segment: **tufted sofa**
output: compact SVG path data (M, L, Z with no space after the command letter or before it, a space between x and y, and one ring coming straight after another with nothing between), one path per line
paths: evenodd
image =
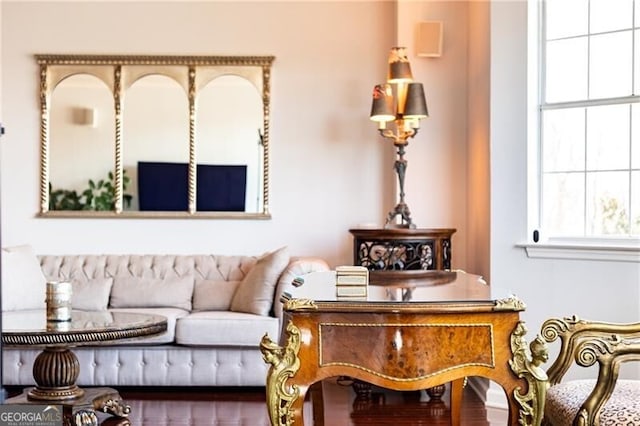
M262 335L278 336L280 329L281 307L280 296L291 284L294 278L313 271L328 270L328 266L321 258L291 258L286 247L260 257L203 255L45 255L35 257L42 276L42 289L34 291L39 294L32 304L43 304L45 282L51 280L67 280L73 283L73 309L143 312L165 315L168 319L168 330L162 335L99 346L86 346L74 348L81 365L78 384L82 386L264 386L267 366L262 359L258 346ZM3 385L33 385L32 366L39 348L3 347L2 355ZM16 309L12 304L24 304L29 295L23 288L25 280L11 279L13 265L29 263L23 259L10 259L13 254L3 249L3 310ZM20 277L39 276L33 271L20 271ZM26 308L43 308L39 305Z

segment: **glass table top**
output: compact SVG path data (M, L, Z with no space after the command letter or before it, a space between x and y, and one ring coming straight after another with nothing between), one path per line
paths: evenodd
M101 311L72 311L70 321L47 321L46 310L30 310L26 311L2 312L2 343L10 345L82 343L101 342L151 335L166 331L167 325L167 320L165 316L137 313Z
M423 303L427 302L486 301L490 300L490 287L481 276L467 273L463 271L417 271L405 275L405 271L393 272L387 276L383 277L379 274L370 274L365 296L355 297L338 297L337 292L335 271L327 271L309 274L295 281L295 285L299 285L287 294L284 299L309 299L320 302L361 301L376 303L403 302L407 303L416 302Z

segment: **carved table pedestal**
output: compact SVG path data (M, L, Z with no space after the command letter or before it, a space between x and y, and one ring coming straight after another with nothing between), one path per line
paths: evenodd
M159 315L101 311L97 312L73 311L71 321L46 321L46 311L25 311L3 312L2 344L6 346L33 346L42 347L42 352L36 357L33 367L33 375L36 386L25 390L22 394L6 400L7 404L63 405L64 425L89 426L97 425L97 412L107 413L125 419L131 410L122 400L116 390L109 388L79 388L76 383L81 367L77 357L72 350L73 346L103 344L107 342L154 335L166 331L168 319Z

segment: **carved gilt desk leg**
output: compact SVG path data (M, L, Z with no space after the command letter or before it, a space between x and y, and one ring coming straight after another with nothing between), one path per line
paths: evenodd
M96 411L83 409L77 411L73 413L73 426L98 426L98 419L95 412Z
M260 348L265 362L271 364L267 375L266 386L266 393L269 416L272 426L292 426L294 419L291 407L298 397L300 393L298 386L287 384L287 380L295 375L301 365L298 356L300 345L300 330L290 321L286 329L287 340L284 347L279 346L265 334L260 342Z
M113 395L108 395L95 399L93 403L96 410L98 410L116 417L128 417L131 411L131 407L122 400L118 394Z
M540 365L548 360L548 348L546 343L539 335L528 345L524 337L527 331L523 321L519 321L511 335L511 348L513 357L509 362L511 369L519 378L525 378L529 387L525 393L519 386L515 388L513 396L520 406L520 424L525 425L540 426L543 421L546 392L549 386L547 374Z

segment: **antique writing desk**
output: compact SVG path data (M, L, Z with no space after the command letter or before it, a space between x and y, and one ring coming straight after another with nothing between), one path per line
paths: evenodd
M312 273L297 281L298 288L284 297L283 330L278 344L265 335L260 344L265 361L271 364L266 381L267 402L272 426L303 425L302 403L310 386L330 377L345 376L394 390L421 390L452 382L452 424L458 424L463 379L469 376L481 376L494 381L504 389L509 408L509 425L540 425L547 380L539 366L546 358L546 346L533 357L524 336L527 330L518 315L525 305L514 296L501 300L489 300L489 288L479 276L459 272L437 271L433 279L412 280L369 286L367 299L336 299L335 294L335 271ZM314 417L322 423L321 413L314 406Z

